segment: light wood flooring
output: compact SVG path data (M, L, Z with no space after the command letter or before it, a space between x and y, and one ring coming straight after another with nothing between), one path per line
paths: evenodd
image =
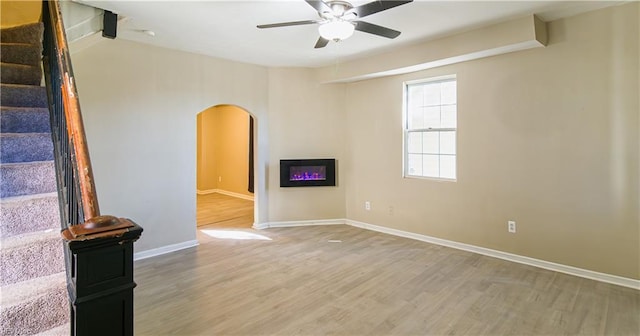
M254 202L252 201L229 196L217 193L202 195L197 195L197 226L214 225L220 227L227 227L248 228L252 227L254 220Z
M271 240L249 240L213 238L199 231L200 246L194 248L135 262L135 335L636 335L640 334L640 291L585 279L422 242L383 234L344 225L270 228L266 230L203 228L220 232L261 235Z

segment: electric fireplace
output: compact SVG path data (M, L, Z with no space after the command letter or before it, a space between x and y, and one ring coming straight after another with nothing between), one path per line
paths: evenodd
M280 160L280 187L328 186L336 186L335 171L335 159L300 159L296 160Z

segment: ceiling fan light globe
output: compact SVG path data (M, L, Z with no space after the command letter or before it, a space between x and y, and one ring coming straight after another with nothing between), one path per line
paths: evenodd
M328 40L343 40L349 38L353 33L355 29L355 25L347 21L339 20L335 20L319 25L319 35Z

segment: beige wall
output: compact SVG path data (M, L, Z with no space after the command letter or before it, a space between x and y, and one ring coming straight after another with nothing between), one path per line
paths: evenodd
M353 83L347 86L347 155L349 159L347 198L347 217L351 219L621 276L640 279L639 181L639 100L639 40L638 3L601 10L549 23L549 47L478 60L406 75ZM411 179L402 178L402 81L456 74L458 81L458 182ZM507 220L516 220L517 234L507 233ZM366 200L372 201L372 210L366 212L363 205Z
M198 171L197 190L204 191L217 189L250 196L254 195L248 191L249 125L250 115L245 111L235 106L229 105L221 105L207 109L198 115Z
M345 186L343 174L346 159L344 152L346 133L344 108L345 104L344 84L323 85L315 83L313 71L309 69L278 68L269 70L269 132L270 136L269 175L268 188L270 221L287 221L344 218L346 214L345 203ZM337 162L337 187L279 188L279 159L304 159L306 158L335 158Z
M42 1L36 1L27 0L21 1L8 1L2 0L0 3L0 27L10 27L30 23L37 22L40 20L42 8Z
M265 179L268 152L267 141L268 126L267 117L267 68L233 62L116 39L110 40L104 39L97 44L72 54L74 68L102 213L130 217L146 229L136 246L136 252L182 243L195 239L196 151L197 114L211 106L229 104L240 106L256 116L256 130L258 146L256 165L256 201L259 211L255 215L256 220L268 221Z

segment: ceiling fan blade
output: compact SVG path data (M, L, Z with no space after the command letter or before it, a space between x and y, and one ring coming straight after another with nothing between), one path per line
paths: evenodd
M306 20L302 21L297 21L289 22L277 23L271 24L257 25L257 28L263 29L266 28L273 28L278 27L293 26L302 25L313 24L321 22L321 20Z
M383 0L375 1L353 8L350 12L354 12L357 14L358 18L362 18L367 16L373 14L392 8L405 4L412 2L414 0L405 0L401 1L389 0L385 1Z
M329 42L329 40L322 37L319 37L319 38L314 48L322 48L326 46Z
M324 1L316 0L304 0L319 13L327 12L331 13L332 11L331 7L328 6Z
M355 30L356 30L376 35L388 38L393 39L400 35L401 32L392 29L377 25L362 21L353 21L356 23Z

